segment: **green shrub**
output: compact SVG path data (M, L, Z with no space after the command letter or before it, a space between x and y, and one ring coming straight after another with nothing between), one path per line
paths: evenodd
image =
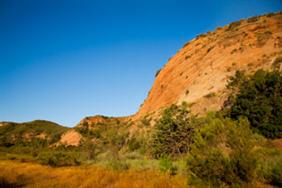
M110 169L117 170L128 170L130 168L129 164L124 161L116 159L111 159L113 160L109 160L107 165Z
M282 137L282 76L281 72L273 71L274 72L269 72L262 70L258 70L253 76L245 78L242 79L232 78L230 82L232 86L237 84L239 88L239 93L235 95L233 104L231 106L230 113L230 117L234 119L239 119L241 115L247 117L253 129L257 131L263 135L269 138L278 138Z
M204 122L200 129L194 134L193 141L187 162L187 166L190 172L190 181L200 180L203 182L212 186L236 185L240 185L245 182L251 182L255 177L255 172L257 164L255 155L253 155L253 152L257 138L253 134L249 127L247 120L241 119L238 121L233 121L228 119L218 118L213 115L209 115Z
M173 164L172 160L168 157L162 157L159 161L159 169L163 172L169 173L171 175L176 175L177 173L177 167L174 165Z
M46 152L40 153L37 159L39 163L46 165L49 165L55 167L66 166L79 165L80 163L74 155L62 152L56 151L52 152Z
M235 177L232 173L230 176L230 171L231 167L230 162L227 156L225 156L223 152L218 149L213 148L209 150L206 154L206 156L204 156L200 154L193 154L189 157L187 162L189 170L192 172L189 177L190 181L193 179L192 183L195 183L195 180L200 179L204 182L210 184L214 186L219 186L223 183L228 183L233 181L227 176ZM227 173L227 172L229 172L228 176Z
M279 160L281 161L273 162L268 166L265 170L263 175L267 183L271 184L275 186L281 187L282 185L282 159Z
M194 129L190 121L188 116L189 112L187 109L187 104L183 103L181 106L173 105L166 109L161 117L156 123L154 131L152 135L152 139L150 144L152 152L153 157L158 158L165 156L169 156L174 157L181 154L188 152L191 139L190 135L192 134Z
M279 187L281 187L282 185L282 151L278 149L272 148L263 148L257 151L257 155L259 156L259 162L260 166L258 174L261 180L262 180L266 183Z

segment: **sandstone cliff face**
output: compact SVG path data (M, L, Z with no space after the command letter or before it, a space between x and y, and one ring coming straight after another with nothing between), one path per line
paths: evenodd
M60 140L59 142L54 145L56 146L62 145L71 146L79 146L82 140L82 135L76 131L74 130L70 130L68 131L62 135Z
M150 117L149 119L156 119L163 109L174 103L178 104L184 101L190 104L192 113L197 114L203 114L208 111L220 110L229 93L225 88L228 80L237 70L243 70L248 73L252 73L261 68L266 69L271 69L278 60L282 62L282 12L274 14L270 14L238 21L208 33L200 35L187 43L166 64L157 75L153 85L147 97L137 113L131 116L119 118L108 118L101 116L95 116L86 118L81 121L80 125L84 123L90 124L103 123L110 121L131 121L135 125L139 123L145 118ZM137 129L134 125L131 129ZM154 124L154 120L149 122Z
M282 14L278 13L256 17L232 23L222 28L218 28L214 31L198 36L187 44L173 57L168 62L159 73L146 99L133 119L138 119L146 115L160 110L174 103L179 103L185 101L191 104L192 113L201 113L211 110L218 110L222 105L227 95L225 87L229 77L234 74L236 70L244 70L250 73L260 68L269 69L272 65L276 58L282 57Z

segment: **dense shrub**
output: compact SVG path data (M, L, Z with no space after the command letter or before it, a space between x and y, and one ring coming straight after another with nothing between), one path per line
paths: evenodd
M127 143L128 145L128 147L130 151L134 151L140 148L142 144L141 141L136 138L132 137L134 138L129 139Z
M110 169L117 170L128 170L130 168L129 164L124 161L117 159L111 159L113 160L109 160L107 165Z
M164 157L160 159L159 162L159 167L162 172L169 173L171 175L176 175L177 171L177 166L173 165L173 164L172 160L168 157Z
M190 174L190 181L200 180L205 183L215 186L232 185L239 185L245 182L249 182L254 179L256 166L256 159L253 153L256 139L249 127L247 119L241 119L238 121L233 121L228 119L218 118L213 116L209 116L201 127L194 135L193 139L194 143L191 147L187 164Z
M65 166L79 165L80 163L77 158L77 157L73 155L75 154L71 154L58 151L53 151L55 152L44 152L39 154L38 158L37 158L39 163L46 165L49 165L54 167Z
M261 148L261 149L257 151L257 156L258 154L260 160L259 161L260 166L258 174L260 179L266 183L271 184L278 187L282 187L282 151L278 149L272 148Z
M267 181L269 183L276 186L282 187L282 159L280 159L280 160L273 164L272 164L268 170L264 175L265 175L265 178Z
M164 157L165 156L169 156L173 157L183 153L187 153L189 149L189 145L191 141L191 135L194 129L190 121L188 116L189 112L186 104L182 104L181 106L173 105L166 109L161 117L156 123L154 132L152 136L151 147L153 156L156 158Z
M276 71L270 72L259 70L252 76L246 77L241 75L241 74L236 75L232 80L231 85L233 86L237 84L239 88L239 93L235 95L233 103L230 110L230 114L231 118L235 119L239 119L240 116L244 116L248 118L252 127L257 131L269 138L278 138L282 137L282 74ZM239 75L240 79L235 77Z

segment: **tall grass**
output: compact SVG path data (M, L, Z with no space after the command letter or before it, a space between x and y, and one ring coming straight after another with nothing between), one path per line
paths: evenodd
M73 187L80 188L181 188L186 187L186 178L179 175L174 176L150 170L137 170L115 171L91 165L90 166L70 167L53 168L32 163L22 163L14 161L4 160L0 160L0 176L6 183L13 184L22 185L29 188L37 187L46 188L58 187L73 188Z

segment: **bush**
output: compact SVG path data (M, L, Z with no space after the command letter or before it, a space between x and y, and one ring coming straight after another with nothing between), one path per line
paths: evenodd
M159 162L159 167L162 172L165 172L170 174L171 175L176 175L177 171L177 167L174 165L173 164L172 160L168 157L164 157L160 159Z
M129 164L124 161L122 161L117 159L113 159L108 161L108 165L107 165L110 169L117 170L128 170L130 168Z
M130 151L134 151L140 148L142 144L137 138L132 138L128 141L127 145L128 143L128 147Z
M282 185L282 151L278 149L268 148L263 148L257 151L257 152L260 157L260 162L259 160L260 168L258 174L261 179L266 183L279 187L281 187Z
M212 115L209 115L206 120L199 130L195 133L192 148L189 154L187 165L190 172L190 181L200 180L205 183L213 186L236 185L240 185L245 182L250 182L254 179L256 167L257 165L255 155L253 155L254 147L256 142L256 138L251 131L246 119L241 119L238 121L233 121L228 119L218 118Z
M253 76L244 78L243 82L234 78L230 85L234 85L238 84L239 89L239 93L234 96L234 101L231 106L230 113L230 117L234 119L239 119L241 115L247 117L253 129L257 131L263 135L269 138L282 138L282 73L275 71L271 72L267 72L262 70L258 70Z
M46 165L52 166L55 167L66 166L79 165L80 163L75 156L67 153L56 151L54 152L46 152L40 153L37 159L39 163Z
M190 175L190 181L193 179L200 179L204 182L208 183L212 185L217 186L221 185L222 181L227 182L231 181L227 177L227 176L226 172L230 171L230 162L227 156L224 156L223 152L217 149L212 149L207 152L207 156L196 155L192 155L189 157L187 162L189 170L193 173L191 174ZM195 183L195 180L193 180L192 183Z
M169 156L174 157L181 154L188 152L191 139L191 135L194 129L190 121L188 116L189 112L187 109L187 104L183 103L181 106L173 105L166 109L161 117L156 123L154 132L153 132L151 144L152 154L155 158L159 158L165 156Z
M269 165L268 168L266 168L263 175L267 183L271 184L275 186L281 187L282 185L282 159L280 159L280 160Z

